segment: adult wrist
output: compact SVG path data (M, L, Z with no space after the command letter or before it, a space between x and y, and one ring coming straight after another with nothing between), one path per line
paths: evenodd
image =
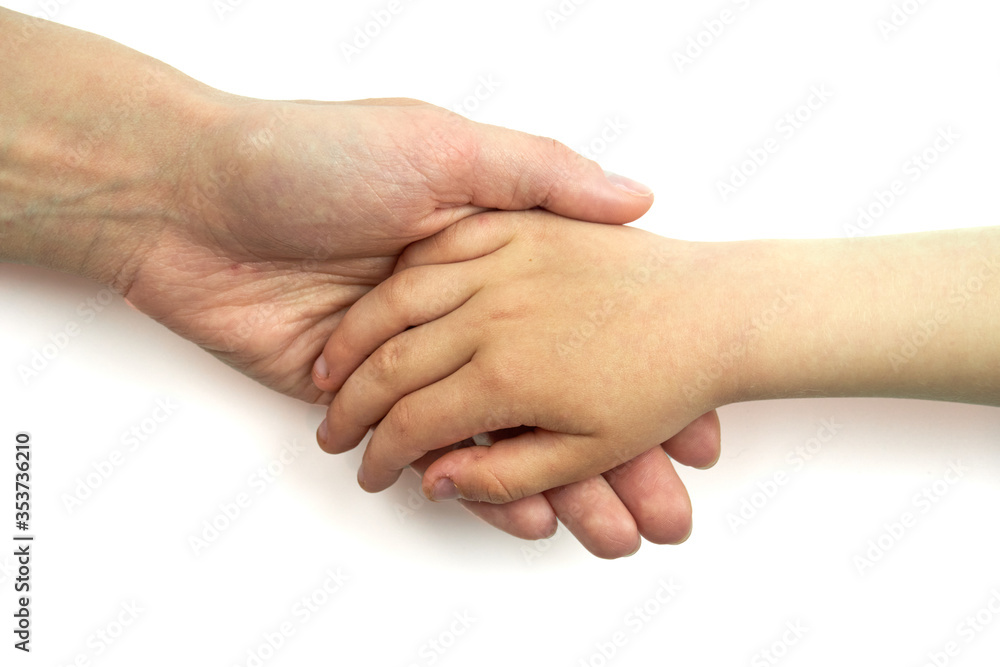
M176 192L180 178L210 135L224 96L157 61L103 38L42 21L33 39L13 49L9 42L3 50L5 79L0 106L0 261L31 264L78 274L126 291L142 252L176 217ZM0 17L0 33L16 29L20 15L4 10Z
M143 72L133 88L133 107L122 109L104 99L95 100L96 112L73 124L22 129L0 167L16 184L0 193L5 230L4 260L36 265L77 274L126 293L147 249L156 243L165 230L179 221L178 188L193 164L203 161L218 114L218 103L195 86L170 80L153 69ZM127 103L127 95L117 103Z

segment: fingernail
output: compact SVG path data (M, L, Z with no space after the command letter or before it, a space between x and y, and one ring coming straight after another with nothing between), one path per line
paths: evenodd
M431 501L442 501L455 500L459 498L459 493L453 481L447 478L441 478L433 485L431 496Z
M321 444L325 444L327 440L328 434L328 424L326 419L324 418L317 430L317 438Z
M645 197L652 194L652 189L645 185L628 178L612 172L605 172L607 179L617 187L622 190L631 194Z
M363 467L359 467L357 474L357 482L361 488L367 490L365 483L365 476Z
M321 355L315 362L313 371L316 376L323 379L327 379L330 374L328 365L325 356Z

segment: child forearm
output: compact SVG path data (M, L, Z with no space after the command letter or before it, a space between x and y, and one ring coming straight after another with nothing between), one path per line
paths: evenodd
M1000 405L1000 228L984 228L861 239L806 241L760 241L720 246L715 250L728 268L726 307L733 309L728 334L702 369L707 378L720 373L726 384L724 402L784 397L827 396L879 396L916 398Z

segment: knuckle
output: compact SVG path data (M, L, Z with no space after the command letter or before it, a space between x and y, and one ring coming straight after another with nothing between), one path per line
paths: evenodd
M594 170L602 171L598 163L585 157L558 140L550 138L545 140L548 144L547 148L550 155L549 165L552 170L552 180L554 184L570 183L579 179L581 173ZM554 194L550 188L548 199Z
M418 159L422 156L424 161L420 166L423 173L434 174L446 173L463 180L471 177L481 149L481 135L471 123L461 115L444 109L431 108L424 127L425 141L422 152L414 157Z
M366 363L367 369L362 376L363 379L376 382L389 380L397 375L405 362L405 345L396 337L386 342L371 355Z
M515 305L510 306L494 305L482 315L485 321L485 326L501 326L506 323L515 323L523 318L523 309Z
M506 416L512 412L516 412L522 398L529 387L524 376L515 360L493 359L478 361L475 375L480 395L491 397L497 402L493 412L501 416ZM517 424L504 424L508 426ZM477 363L475 358L472 363Z
M385 281L380 288L382 304L392 312L404 310L407 306L413 302L414 291L416 286L412 271L402 271Z
M511 414L509 408L499 405L491 404L482 422L482 427L485 433L491 433L512 427L513 423Z
M582 164L586 164L591 163L597 166L593 161L589 160L574 150L564 143L555 139L549 139L551 152L554 159L552 163L557 170L556 175L559 179L568 180L576 175L569 170L577 168Z

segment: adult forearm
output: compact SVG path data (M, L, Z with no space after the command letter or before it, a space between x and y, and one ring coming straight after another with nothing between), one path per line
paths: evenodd
M199 139L213 121L211 100L214 92L166 65L110 40L0 8L0 173L0 261L35 264L80 274L120 288L129 279L130 263L143 245L152 242L173 214L177 189Z
M728 400L810 396L878 396L920 398L1000 405L1000 228L974 229L862 239L807 241L763 241L726 247L723 261L732 266L733 297L727 301L735 312L735 334L720 350L721 359L730 359L732 370Z

